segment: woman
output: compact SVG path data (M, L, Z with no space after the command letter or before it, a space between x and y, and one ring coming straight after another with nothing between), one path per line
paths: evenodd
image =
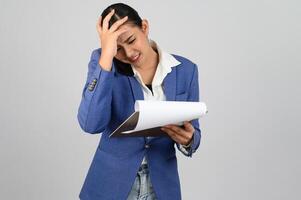
M162 50L155 41L148 38L149 26L147 19L142 20L134 9L127 5L119 3L110 6L103 11L97 23L97 29L99 36L101 48L95 49L92 53L88 67L87 79L83 91L77 117L81 127L85 132L93 134L101 133L101 138L83 186L79 195L81 200L104 200L108 199L121 200L147 199L172 200L181 199L180 182L177 167L177 161L174 144L185 155L191 157L199 146L201 137L198 119L190 122L184 122L184 128L172 124L161 127L168 137L108 137L112 132L126 119L134 112L134 104L136 100L187 101L199 101L198 70L196 65L188 59L181 56L170 54Z

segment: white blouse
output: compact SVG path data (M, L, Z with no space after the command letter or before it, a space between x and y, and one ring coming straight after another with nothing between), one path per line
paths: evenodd
M134 66L131 65L134 73L134 76L140 84L142 88L144 96L144 100L150 100L165 101L166 99L163 89L162 84L164 79L168 73L172 71L171 67L172 67L176 66L182 63L177 60L170 54L164 51L158 46L156 42L150 39L149 41L153 49L158 51L159 57L159 61L154 77L152 81L152 92L143 82L141 76L137 70L135 70ZM188 151L181 145L180 144L180 149L184 154L188 154ZM141 164L146 164L147 160L145 155Z

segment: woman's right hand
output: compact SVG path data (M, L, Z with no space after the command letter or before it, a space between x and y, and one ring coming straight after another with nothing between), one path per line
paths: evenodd
M98 21L97 22L96 26L100 41L100 45L102 49L101 56L99 63L101 64L101 66L107 70L111 70L112 61L114 57L117 53L117 40L120 35L128 30L126 27L122 28L123 29L118 29L127 19L129 17L125 16L124 18L120 19L113 24L109 30L109 21L113 15L114 14L114 10L113 10L104 18L102 26L101 28L101 24L102 16L100 16Z

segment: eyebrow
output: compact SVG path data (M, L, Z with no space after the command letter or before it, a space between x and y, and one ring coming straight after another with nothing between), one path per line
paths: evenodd
M128 38L122 43L125 43L130 40L130 39L133 35L133 34Z

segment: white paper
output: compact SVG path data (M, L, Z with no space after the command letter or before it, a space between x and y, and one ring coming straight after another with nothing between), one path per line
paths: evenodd
M173 101L169 101L137 100L135 103L135 111L139 111L139 117L137 125L134 130L126 131L122 133L129 133L146 129L163 126L169 124L175 124L182 125L184 121L188 121L199 118L207 113L207 108L205 103L201 102L193 102Z

